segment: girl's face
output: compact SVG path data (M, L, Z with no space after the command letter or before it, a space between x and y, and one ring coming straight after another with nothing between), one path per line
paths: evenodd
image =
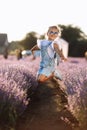
M48 38L48 40L51 40L52 41L57 38L59 33L58 30L59 29L54 28L50 28L47 34Z

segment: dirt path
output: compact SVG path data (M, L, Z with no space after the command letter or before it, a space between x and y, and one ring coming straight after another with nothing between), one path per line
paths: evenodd
M73 116L69 110L65 108L65 105L67 105L67 102L65 101L61 103L61 95L59 89L58 84L57 84L52 81L48 81L47 83L43 84L39 84L39 86L37 90L35 95L31 98L31 101L25 113L24 114L17 122L16 130L74 130L77 128L78 122L74 116L73 118ZM75 126L74 129L73 128L73 126Z
M72 127L74 123L74 126L77 122L76 120L68 110L63 110L61 111L60 111L57 113L53 115L47 114L49 115L45 115L44 111L43 114L44 115L41 115L37 113L33 113L29 114L31 113L26 113L26 117L22 117L18 122L17 127L16 125L16 130L75 130L76 128L77 127Z

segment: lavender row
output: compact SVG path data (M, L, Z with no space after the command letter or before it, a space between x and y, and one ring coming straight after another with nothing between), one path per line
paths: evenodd
M68 94L68 98L69 108L71 112L76 116L74 117L77 117L81 124L82 125L86 125L86 123L87 122L83 121L87 119L87 95L86 97L87 93L87 61L83 58L68 58L68 61L66 62L60 62L59 66L56 68L59 69L61 71L63 78L64 84L66 85L66 89ZM36 72L38 69L38 67L40 59L38 57L36 60L32 61L33 67L35 68L34 70L34 74L36 74Z
M69 108L72 113L78 118L81 123L82 127L86 125L87 125L85 120L87 119L87 95L86 97L87 93L87 61L83 58L73 58L69 59L69 62L65 63L65 62L60 64L59 68L60 68L61 71L63 76L64 82L67 88L68 96Z
M36 77L33 75L31 71L29 71L29 68L28 68L24 65L21 63L21 64L17 61L14 62L10 61L4 61L3 59L1 64L0 62L0 114L1 112L0 117L1 121L3 117L3 120L9 120L9 113L13 119L14 118L17 116L22 114L26 108L29 103L30 99L29 95L28 95L30 90L34 91L36 89L37 85ZM13 116L15 117L12 117Z
M57 69L59 69L61 71L65 85L66 85L68 96L69 108L72 113L79 119L81 123L85 125L84 119L87 119L86 114L87 116L87 104L86 106L87 100L87 65L87 61L83 58L69 58L67 62L61 62L58 67ZM0 72L2 75L0 77L5 77L5 79L3 80L7 81L8 84L12 84L7 86L10 86L6 88L12 88L12 87L9 87L13 84L13 89L15 85L15 81L17 83L17 87L15 88L20 88L20 90L26 90L26 88L30 86L35 86L36 88L37 84L36 79L35 80L36 75L39 65L40 57L36 58L36 60L32 60L32 58L30 57L26 57L28 58L22 59L18 61L16 59L12 59L12 61L10 57L7 61L6 61L2 59L2 63L5 64L3 63L7 64L7 67L0 65ZM26 78L24 77L28 77L28 81ZM6 86L8 85L5 82ZM26 95L25 98L23 99L26 99ZM26 75L28 76L23 76ZM11 77L11 82L10 80ZM18 104L20 104L19 102Z

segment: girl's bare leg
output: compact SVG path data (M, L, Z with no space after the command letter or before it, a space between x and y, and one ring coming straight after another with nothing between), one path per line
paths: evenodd
M38 75L38 79L37 77L38 82L44 82L48 80L48 79L52 79L54 75L53 76L53 72L51 75L47 77L47 76L40 74L42 75Z

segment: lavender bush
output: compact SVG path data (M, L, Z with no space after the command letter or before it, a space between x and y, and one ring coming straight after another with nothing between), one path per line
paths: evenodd
M27 99L27 89L31 88L36 89L37 85L36 78L35 79L36 75L39 65L40 59L41 58L37 57L36 60L32 60L31 57L27 57L18 61L17 60L15 57L8 57L8 59L7 60L3 60L3 58L1 58L0 69L0 104L2 104L0 107L0 114L2 110L3 111L4 106L11 106L12 110L14 110L13 114L14 112L15 114L15 109L19 114L19 111L22 112L26 109L27 105L28 104L30 99L29 96ZM79 121L80 123L80 127L82 128L86 126L87 126L86 122L87 116L87 75L87 61L83 58L69 58L67 62L61 62L58 67L62 74L64 83L66 85L68 96L69 109Z
M6 123L10 123L10 125L14 124L15 122L16 117L22 114L23 112L26 108L29 103L30 97L29 99L29 94L28 96L30 89L31 91L31 88L33 93L37 86L37 84L36 79L34 75L29 70L29 68L25 67L26 66L21 63L21 64L15 60L15 61L11 62L13 61L6 60L8 61L2 60L2 62L0 64L0 119Z
M67 88L68 96L69 108L71 112L76 116L80 123L80 127L82 127L82 128L87 126L87 121L86 123L87 115L87 95L86 97L87 93L87 61L86 63L85 59L75 58L69 59L69 62L65 63L61 63L59 67L61 71L63 76L64 82Z
M59 69L61 71L63 78L64 84L66 85L66 89L68 94L68 97L69 109L72 113L78 120L80 124L80 128L85 128L87 125L86 121L87 117L87 95L86 97L87 93L87 61L83 58L69 58L67 62L61 62L59 65L57 69ZM36 70L37 71L40 59L38 57L36 60L31 63L35 69L34 69L33 73L36 74Z
M71 111L74 116L78 119L80 123L80 127L82 128L87 126L86 120L87 118L87 95L86 97L87 93L87 61L83 58L68 58L68 61L66 62L61 62L58 67L57 70L58 68L61 72L63 77L64 84L66 85L66 88L68 95L69 110ZM36 74L36 70L37 71L40 59L38 57L36 60L32 62L32 63L36 69L34 69L34 73Z

